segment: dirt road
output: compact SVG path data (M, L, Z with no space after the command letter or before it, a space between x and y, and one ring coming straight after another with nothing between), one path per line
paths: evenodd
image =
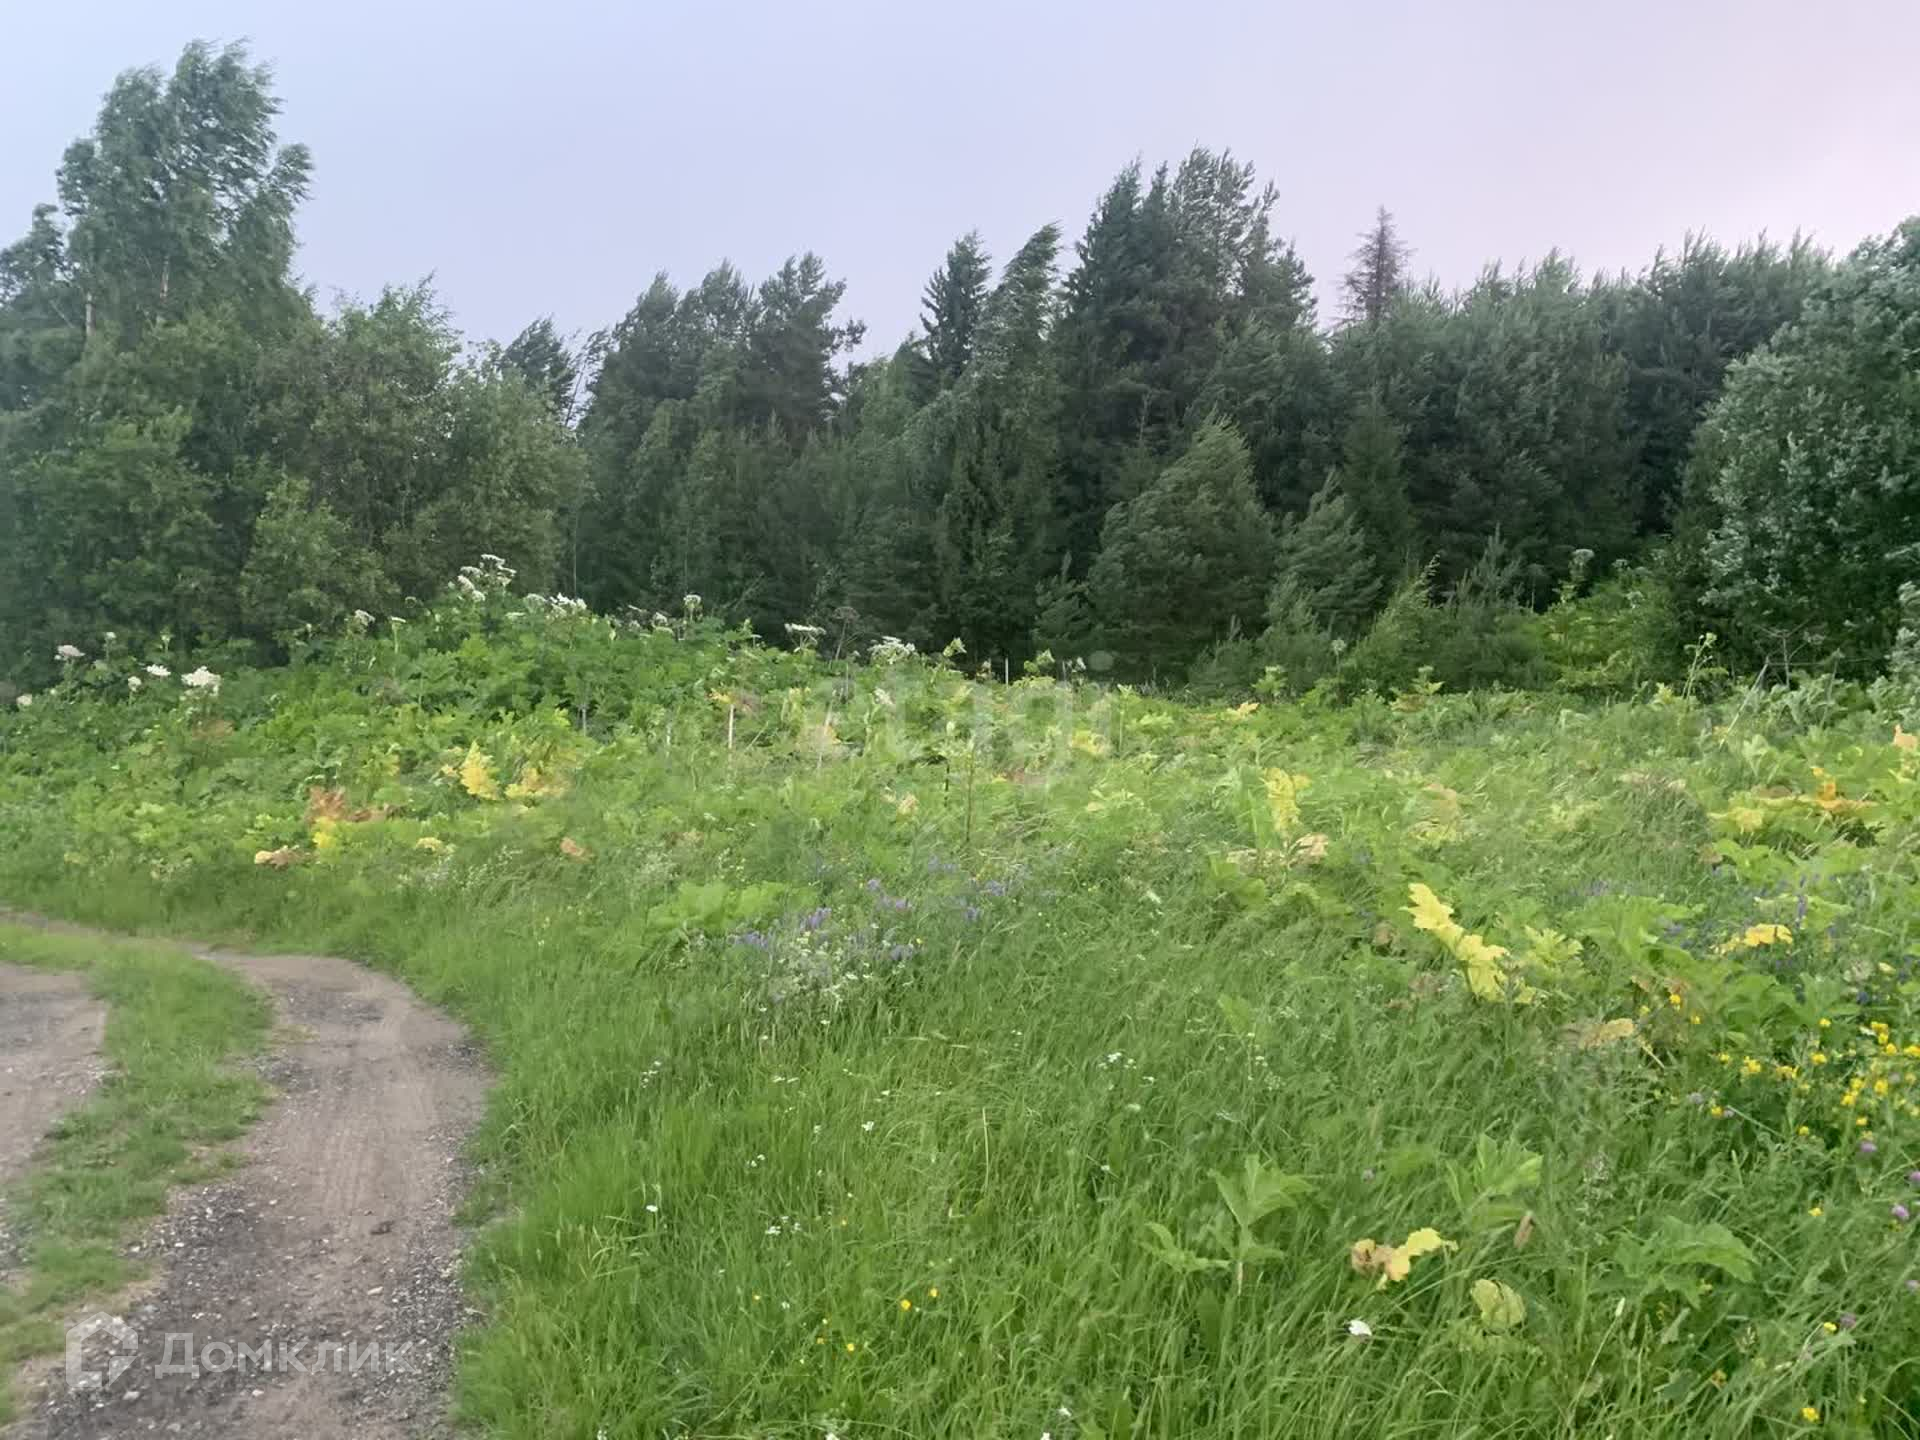
M82 1099L102 1074L98 1056L105 1024L105 1007L92 997L82 976L0 965L0 1275L4 1275L16 1259L3 1191L23 1172L33 1150L65 1111Z
M240 1167L215 1183L183 1191L141 1245L156 1275L121 1311L126 1326L101 1326L81 1351L82 1370L100 1383L73 1391L64 1365L43 1369L23 1398L23 1420L6 1440L79 1440L136 1435L322 1440L385 1440L446 1434L445 1395L454 1334L468 1319L456 1281L462 1238L451 1218L466 1184L461 1147L481 1115L487 1079L463 1030L391 979L339 959L197 950L271 994L281 1023L261 1065L277 1097L240 1147Z

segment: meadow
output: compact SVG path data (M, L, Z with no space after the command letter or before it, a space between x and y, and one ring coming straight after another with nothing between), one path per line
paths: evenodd
M476 1153L471 1332L457 1376L458 1412L481 1433L512 1437L1245 1436L1917 1434L1920 1277L1910 1207L1920 1207L1920 986L1915 977L1920 746L1886 707L1842 686L1711 695L1660 686L1614 702L1506 691L1203 705L1096 684L1042 660L1024 677L976 678L965 655L841 654L831 634L775 650L687 613L615 622L563 600L515 596L498 569L479 568L435 607L310 641L286 668L257 670L75 638L63 681L0 720L0 899L130 931L338 951L392 972L475 1027L501 1077Z

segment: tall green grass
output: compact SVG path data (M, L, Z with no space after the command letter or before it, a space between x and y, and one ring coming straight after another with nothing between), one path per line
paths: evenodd
M587 728L534 702L475 702L512 669L496 636L405 659L272 674L226 699L236 730L163 715L132 734L14 740L0 800L0 892L103 922L332 949L387 967L476 1027L501 1077L476 1155L485 1164L469 1283L483 1314L456 1377L460 1414L482 1433L519 1437L1005 1435L1091 1436L1746 1435L1823 1428L1892 1434L1912 1430L1920 1271L1893 1210L1920 1160L1920 1127L1891 1097L1860 1132L1827 1080L1869 1063L1868 1020L1913 1043L1913 794L1885 716L1671 701L1578 709L1544 696L1408 697L1401 706L1209 712L1098 691L982 689L911 667L820 681L792 660L681 643ZM1539 1003L1483 1002L1406 908L1417 881L1523 964L1528 925L1577 940L1578 956L1531 972ZM1354 1241L1393 1243L1428 1225L1452 1242L1385 1287L1349 1262ZM1875 799L1875 829L1815 804L1814 762ZM1252 1160L1273 1204L1242 1236L1226 1203ZM312 785L393 814L336 823L313 816ZM1800 933L1790 952L1739 948L1744 927L1785 917ZM1825 1043L1836 1055L1815 1089L1774 1076ZM1776 806L1743 842L1720 816L1745 803ZM1476 1281L1507 1286L1526 1311L1483 1310ZM987 707L991 734L946 724L961 703ZM1585 1047L1592 1026L1626 1018L1632 1038ZM251 860L280 846L301 853L285 870ZM477 754L500 799L462 777Z

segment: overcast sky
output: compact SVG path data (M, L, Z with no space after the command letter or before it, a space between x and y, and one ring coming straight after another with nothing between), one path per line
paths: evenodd
M326 0L98 0L82 6L0 1L0 233L18 235L117 70L173 60L187 39L245 40L277 70L283 137L308 143L317 163L297 264L325 300L431 276L469 335L505 339L542 312L572 332L611 324L659 268L685 284L725 256L758 279L793 251L816 249L848 283L845 314L868 321L870 344L892 345L916 320L920 286L955 234L976 226L998 258L1049 219L1077 237L1101 188L1128 158L1176 159L1195 143L1230 148L1278 186L1277 229L1295 241L1326 295L1377 203L1396 212L1420 272L1465 284L1487 259L1525 260L1559 245L1589 270L1637 267L1692 228L1730 239L1802 229L1840 250L1920 209L1920 0L1624 0L1577 6L1550 0L1323 0L1319 3L1053 3L624 3L620 0Z

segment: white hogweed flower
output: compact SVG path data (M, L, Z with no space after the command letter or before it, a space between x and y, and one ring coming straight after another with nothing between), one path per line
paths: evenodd
M218 693L222 677L202 666L182 677L183 684L192 689L204 689L214 694Z
M84 657L85 652L70 644L60 644L55 651L55 658L61 661L69 663Z
M33 703L34 697L30 694L22 694L17 696L14 702L17 708L24 710L30 708Z
M164 664L153 663L145 666L145 671L149 676L162 679L170 677L172 672Z

